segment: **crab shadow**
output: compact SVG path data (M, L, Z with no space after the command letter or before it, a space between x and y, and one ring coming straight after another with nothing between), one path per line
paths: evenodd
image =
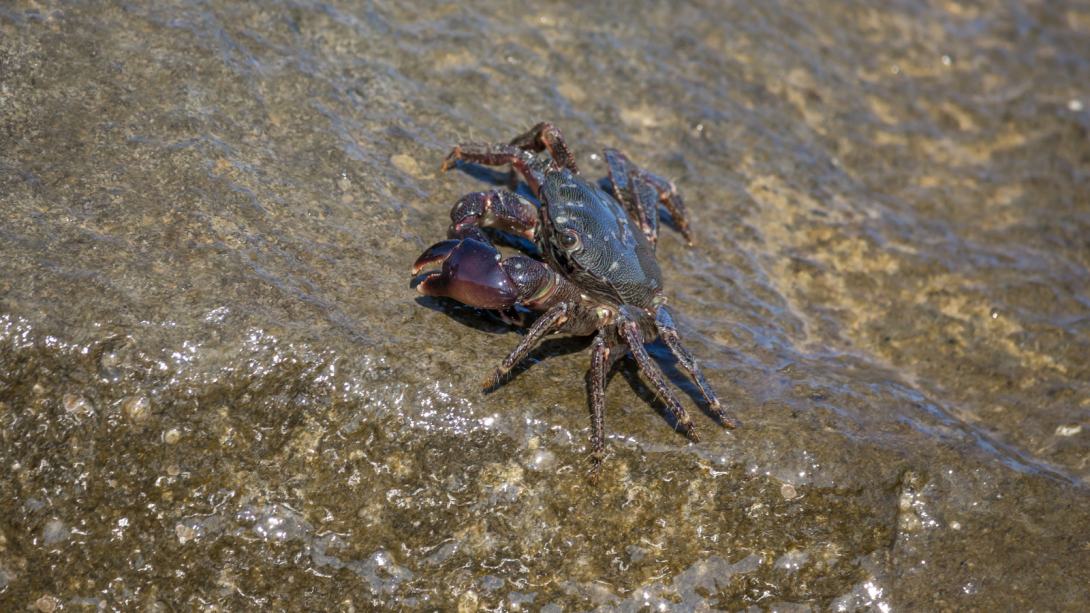
M454 168L466 175L479 181L498 187L502 187L528 198L532 202L538 203L536 197L524 181L517 181L512 190L512 175L510 170L504 171L474 163L458 160Z
M505 322L492 312L487 310L466 305L450 298L427 296L420 296L415 299L416 303L435 312L444 313L460 324L491 334L505 334L513 331L517 328ZM431 273L424 273L413 279L409 286L413 289Z

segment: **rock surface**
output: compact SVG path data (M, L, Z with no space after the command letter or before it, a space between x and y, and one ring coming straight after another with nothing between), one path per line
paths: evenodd
M678 611L1083 611L1090 600L1090 136L1090 9L1085 2L868 3L541 3L229 2L12 0L0 11L0 610L337 611L389 610ZM607 397L608 458L599 487L586 483L589 430L586 339L550 339L503 386L486 396L477 386L518 341L520 332L475 309L419 296L410 286L409 265L426 246L444 237L449 207L462 193L492 188L499 175L470 168L438 174L443 155L459 139L508 139L540 119L560 125L587 175L604 176L598 148L611 145L680 184L693 213L698 249L689 249L671 227L663 229L658 258L689 347L742 427L730 433L716 429L697 392L658 342L649 347L692 411L705 439L693 445L675 431L630 358L617 363Z

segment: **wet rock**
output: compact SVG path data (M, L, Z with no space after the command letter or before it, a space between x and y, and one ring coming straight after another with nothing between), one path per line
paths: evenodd
M626 10L570 2L543 10L499 2L415 6L305 1L190 6L157 0L126 5L14 0L0 11L0 492L0 610L23 610L42 601L121 610L485 610L503 606L542 611L655 610L1082 610L1090 580L1088 273L1090 123L1083 84L1089 81L1090 21L1077 3L779 5L665 2ZM508 139L540 119L560 126L587 176L605 176L600 147L612 146L680 185L694 218L695 251L666 223L657 253L685 341L742 427L716 431L699 393L660 343L648 345L705 436L695 445L678 433L630 359L617 362L607 395L607 457L599 487L588 485L587 340L550 338L501 386L485 395L477 387L522 336L486 312L415 293L408 267L426 246L446 236L450 206L464 193L503 187L507 169L465 168L434 174L453 142Z

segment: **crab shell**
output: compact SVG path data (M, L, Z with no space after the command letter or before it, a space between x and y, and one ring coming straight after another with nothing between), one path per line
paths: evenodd
M653 299L662 288L662 276L652 246L640 229L636 228L618 201L599 187L564 169L545 174L539 193L541 199L542 229L538 237L538 247L555 270L559 271L579 288L589 302L612 306L631 305L645 310L651 308Z

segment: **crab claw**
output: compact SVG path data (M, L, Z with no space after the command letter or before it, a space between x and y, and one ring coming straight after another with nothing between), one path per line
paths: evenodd
M414 275L428 265L442 262L442 271L429 276L416 287L420 294L430 296L447 296L471 306L488 309L506 309L516 305L519 293L516 286L500 266L502 255L493 246L467 237L463 240L449 240L438 243L426 250L414 263L412 271Z
M411 270L412 275L418 275L425 267L441 263L449 256L452 251L460 245L463 241L459 240L445 240L431 246L422 253L415 262Z

